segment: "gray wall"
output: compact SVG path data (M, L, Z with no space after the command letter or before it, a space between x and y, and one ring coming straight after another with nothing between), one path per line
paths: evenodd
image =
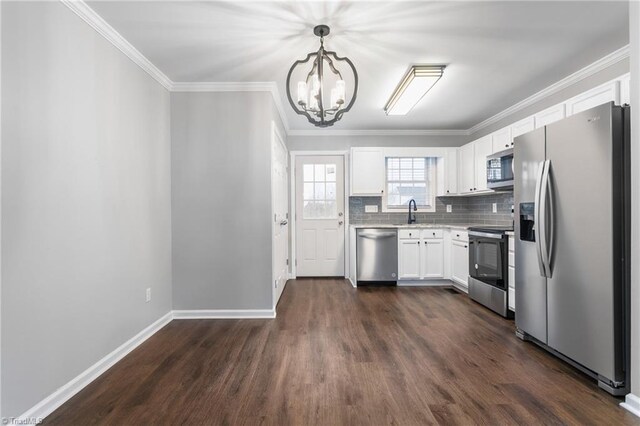
M270 136L271 120L277 119L271 95L265 92L171 93L172 173L173 299L174 309L272 309L271 272L271 237Z
M170 162L169 93L60 2L34 3L2 2L2 265L2 415L18 416L171 310ZM145 304L145 288L152 287L152 301Z
M513 192L493 194L478 196L456 197L436 197L436 212L416 212L415 215L417 223L443 224L490 225L499 225L510 226L514 223L511 211L513 203ZM403 210L397 213L382 212L382 197L349 197L349 216L350 224L402 224L407 222L408 216L408 211ZM365 205L378 205L378 213L365 213ZM446 213L446 205L452 205L452 213ZM497 204L497 213L492 213L492 203Z

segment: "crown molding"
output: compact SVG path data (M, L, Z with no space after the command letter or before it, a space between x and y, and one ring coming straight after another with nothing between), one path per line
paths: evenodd
M468 134L471 135L493 124L544 99L589 77L629 57L630 53L630 47L628 44L592 63L572 74L519 102L493 116L492 116L468 129Z
M440 136L469 135L467 130L448 129L420 130L391 130L387 129L371 130L331 130L312 129L308 130L290 130L288 133L289 136L369 136Z
M117 48L159 83L169 91L172 85L172 81L119 33L82 0L59 0L94 29L108 41L112 43Z

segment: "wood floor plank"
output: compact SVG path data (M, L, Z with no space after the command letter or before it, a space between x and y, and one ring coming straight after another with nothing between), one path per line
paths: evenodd
M534 345L515 338L513 321L501 318L460 293L446 288L352 288L347 281L332 279L302 279L288 282L275 320L174 320L44 420L47 425L99 424L104 425L140 424L237 425L419 425L483 424L492 425L531 424L640 424L639 420L618 406L621 400L602 392L590 378Z

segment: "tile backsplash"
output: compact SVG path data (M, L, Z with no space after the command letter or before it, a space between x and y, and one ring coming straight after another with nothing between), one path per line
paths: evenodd
M513 192L462 197L436 197L436 212L415 212L417 223L470 224L503 225L508 226L513 224L512 208L513 202ZM382 212L382 197L349 197L349 219L351 224L403 224L407 222L408 214L408 209L397 213ZM366 213L364 207L368 205L374 205L378 207L378 213ZM497 213L492 212L492 203L497 203ZM452 205L452 213L446 212L446 205Z

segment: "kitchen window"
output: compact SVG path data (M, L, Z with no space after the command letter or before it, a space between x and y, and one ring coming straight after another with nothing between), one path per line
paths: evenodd
M386 157L386 172L385 193L383 199L383 210L389 212L402 211L408 208L408 204L411 199L415 200L419 210L424 211L435 211L435 179L436 159L431 157Z

